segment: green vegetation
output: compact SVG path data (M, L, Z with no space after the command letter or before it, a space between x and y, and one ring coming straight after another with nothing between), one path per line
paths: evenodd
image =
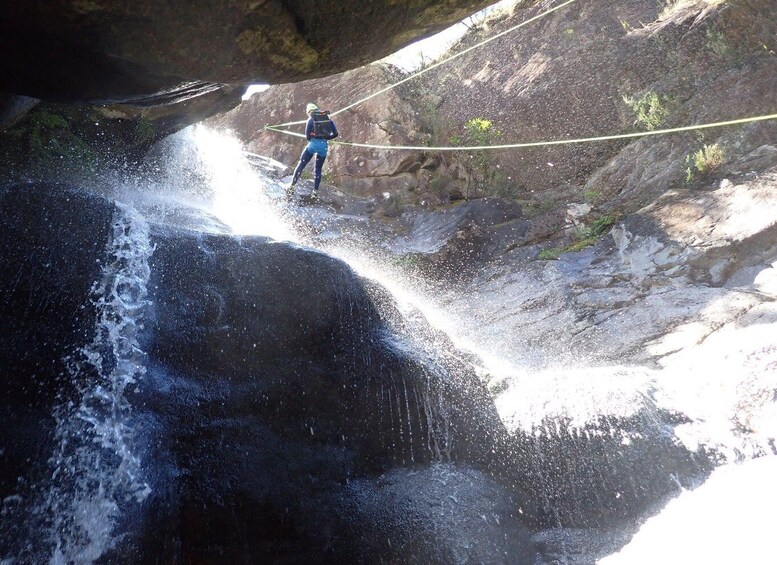
M429 146L437 146L442 144L443 121L440 114L439 107L439 100L431 97L425 97L421 103L421 111L429 129L430 136L429 139Z
M690 165L686 167L685 172L685 179L684 179L686 184L690 184L693 181L694 177L693 171ZM690 156L686 156L686 164L688 164L690 160Z
M151 121L144 117L139 119L135 126L134 136L137 141L143 143L151 141L154 136L154 125Z
M725 154L722 148L716 143L714 144L705 144L701 149L690 155L686 156L685 183L691 183L694 179L696 173L703 175L708 174L718 169L723 163L725 159Z
M709 27L706 31L706 47L722 58L727 59L732 56L732 49L725 39L723 34Z
M584 200L587 202L595 203L601 200L602 196L601 192L597 190L589 189L583 193Z
M519 204L521 204L523 211L525 217L530 218L543 214L553 209L556 205L555 200L550 196L543 194L529 200L518 200Z
M29 127L29 142L31 152L35 153L42 157L48 156L50 149L55 152L58 144L54 142L60 132L58 130L68 129L69 125L66 119L58 115L49 112L44 109L34 112L30 118Z
M465 166L471 174L475 188L487 194L508 198L516 197L516 189L510 185L509 180L497 164L496 160L490 152L477 150L471 152ZM501 132L496 128L491 120L479 117L469 119L464 126L464 134L460 136L452 136L449 142L455 146L487 146L499 144L502 136ZM469 188L465 198L469 199Z
M449 187L452 182L451 177L444 173L436 176L430 180L429 185L430 193L443 202L447 202L449 199Z
M648 91L642 97L638 98L623 96L624 102L631 107L635 116L635 125L639 125L647 131L651 131L657 129L664 121L669 116L668 103L667 99L652 91Z
M596 238L608 232L616 222L618 218L615 215L609 214L595 220L587 227L582 230L583 237L588 238L592 237Z
M26 116L18 125L3 133L9 141L8 146L14 148L14 154L7 151L3 157L8 163L15 162L36 175L60 177L66 171L85 172L94 170L97 158L94 152L73 128L69 119L44 107L39 107Z
M703 148L694 153L693 158L694 165L697 171L702 174L716 170L723 164L725 155L723 151L717 143L711 145L705 144Z
M484 118L472 118L465 123L465 141L472 145L478 145L483 146L497 143L501 137L501 133L494 127L492 121Z
M649 37L660 52L663 59L668 67L675 69L681 66L680 52L676 47L675 41L672 37L671 32L667 32L663 29L659 29Z
M615 215L610 214L601 217L595 220L588 226L578 231L574 238L574 241L568 246L561 248L556 247L543 249L538 255L538 259L543 260L557 260L561 254L571 252L576 252L593 245L597 242L600 237L609 231L619 218Z
M560 255L565 251L560 248L548 248L540 251L538 258L541 260L554 260L558 259Z
M395 256L391 257L390 262L392 265L399 269L407 271L412 271L418 269L420 265L420 256L417 254L410 253L399 256Z

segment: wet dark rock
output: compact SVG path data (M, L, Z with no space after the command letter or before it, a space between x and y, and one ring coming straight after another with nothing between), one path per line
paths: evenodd
M24 96L20 96L0 94L0 131L4 130L12 126L16 123L31 109L39 102L37 99Z
M45 463L53 453L54 405L72 398L74 384L65 380L68 358L91 339L94 329L95 310L90 301L90 291L101 270L113 207L112 203L79 191L61 192L61 187L50 185L0 186L0 233L4 244L0 247L0 348L0 412L3 424L0 428L0 501L3 505L0 527L0 555L19 555L22 545L35 528L30 512L40 497L40 483L51 474ZM6 497L19 497L20 505L5 505Z
M63 167L74 170L73 183L94 170L98 159L110 165L137 164L152 143L191 124L238 106L246 84L261 82L288 82L324 76L376 60L477 10L485 3L481 0L452 0L442 4L425 0L408 6L381 2L343 2L325 8L308 0L289 2L270 0L235 6L193 6L185 2L170 3L74 2L31 2L0 8L0 51L9 55L0 59L0 93L0 116L0 131L18 124L38 98L61 107L46 108L47 116L58 116L57 120L0 136L0 176L6 179L53 180L50 169ZM71 110L60 105L77 103Z
M181 99L171 96L158 97L141 106L72 104L44 102L24 97L9 97L5 102L0 97L0 127L0 142L0 177L8 179L64 180L79 184L90 177L100 177L107 169L126 171L127 167L138 167L154 143L215 113L225 111L239 104L243 88L233 86L209 85L201 88L193 88Z
M22 403L37 401L48 407L56 396L62 358L90 339L93 330L94 310L89 304L90 291L101 269L113 205L103 199L78 191L60 192L63 188L52 185L0 186L0 216L4 243L0 251L0 294L0 316L3 325L0 365L3 369L3 398Z
M529 231L530 223L522 218L522 207L514 201L493 198L486 198L458 204L450 209L435 211L413 211L402 218L410 226L407 235L398 237L392 246L393 251L400 254L412 254L419 258L426 272L431 275L454 278L472 274L478 270L479 266L507 247L519 245Z
M401 520L392 526L403 543L390 554L401 560L421 550L443 562L458 551L457 524L474 521L486 503L470 497L460 510L439 518L428 500L415 499L416 472L428 473L429 466L444 461L463 488L501 502L500 515L509 516L508 498L490 477L506 435L490 399L465 360L438 354L416 340L423 320L405 321L383 291L366 285L342 262L312 250L259 238L208 235L165 226L153 226L148 308L140 341L146 372L125 392L132 408L126 421L149 495L139 504L132 497L115 501L121 513L114 534L117 544L103 558L139 563L157 559L205 562L254 562L287 559L310 562L321 556L350 555L354 547L327 520L331 516L353 525L356 517L372 513L371 505L347 487L355 481L367 486L383 473L394 473L390 492L407 492L410 498L375 523L386 523L424 508L424 529L403 533ZM48 550L44 518L35 514L46 491L59 483L50 478L55 405L65 400L73 383L68 381L62 357L92 338L95 316L93 286L106 257L113 203L62 187L10 187L2 194L4 239L16 245L3 251L3 378L2 483L2 499L23 501L5 514L3 554L41 560ZM501 528L493 527L491 544L468 550L474 555L501 555L506 548ZM382 545L358 549L369 562L381 557ZM71 486L65 481L55 491L65 509ZM110 466L115 459L107 450L101 459ZM97 376L88 371L77 373L80 380Z
M182 557L208 561L211 554L234 560L291 557L310 559L342 544L326 522L326 504L343 496L342 488L350 481L401 466L418 466L445 459L488 469L499 437L499 420L472 373L441 374L426 366L413 345L388 327L362 282L338 260L310 250L257 238L218 237L157 228L152 238L155 244L150 285L155 315L150 327L148 390L136 402L150 412L149 419L161 419L162 440L180 474L172 478L173 500L157 503L172 509L171 521L159 543L179 539ZM310 522L312 512L321 522Z
M440 465L418 470L399 469L391 471L375 479L358 479L345 487L340 508L336 511L334 523L338 528L338 536L346 542L343 547L338 547L332 556L340 563L374 562L377 555L382 563L408 562L444 564L453 563L509 563L528 564L534 560L528 531L517 512L517 501L504 486L474 470L446 465Z
M445 451L451 446L441 444L442 438L428 438L429 427L444 423L431 421L438 415L427 411L436 404L435 393L450 397L449 386L424 367L422 359L414 359L412 336L399 337L390 332L359 278L340 261L314 251L260 238L230 238L162 230L154 238L157 248L152 259L150 288L154 303L153 343L148 346L150 358L172 372L189 375L191 383L219 382L242 390L233 407L277 420L276 425L291 426L295 434L356 448L364 460L389 456L396 462L427 461L435 457L434 449ZM461 456L468 459L475 453L488 451L462 437ZM212 400L201 398L201 410L213 410L219 415L225 399L219 396ZM478 384L473 374L457 374L456 386L477 389ZM484 420L483 429L497 421L494 413L481 412L466 425Z
M557 528L542 531L532 536L532 542L537 554L532 565L596 565L599 559L619 549L630 539L631 535L625 531L605 532L601 530L589 529Z
M694 488L703 482L717 464L716 455L701 448L694 452L677 441L673 428L686 420L681 416L670 414L651 406L647 406L630 416L602 416L582 426L577 426L562 419L548 419L531 432L516 430L512 437L516 481L527 493L523 499L524 520L535 527L585 529L614 532L635 528L641 519L659 510L662 505L685 489Z

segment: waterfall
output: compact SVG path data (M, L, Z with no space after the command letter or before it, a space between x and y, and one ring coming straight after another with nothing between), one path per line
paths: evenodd
M117 203L101 277L92 288L92 300L97 312L93 340L67 360L68 378L77 385L77 398L61 403L56 409L56 450L50 460L52 485L45 499L45 513L51 521L48 526L51 548L50 564L92 563L115 543L113 532L124 505L141 503L151 492L143 477L130 423L131 407L126 392L144 376L144 354L139 345L138 336L143 327L144 312L149 305L146 295L146 285L150 274L148 261L153 251L149 241L149 227L133 208Z
M530 344L519 332L532 330L516 327L514 336L492 331L487 308L457 311L450 304L461 297L451 288L433 288L429 283L409 281L390 265L391 254L358 242L359 233L339 234L336 215L318 207L287 205L280 200L280 181L255 171L246 174L247 160L234 148L231 158L208 159L212 179L229 178L229 182L213 184L215 213L236 232L269 235L268 228L284 222L295 239L344 260L361 276L378 281L397 304L402 316L386 321L391 330L385 338L394 348L407 350L429 375L455 375L456 362L478 362L460 351L475 351L482 361L481 375L494 394L499 415L511 435L513 464L525 471L518 484L535 496L528 496L548 519L540 520L549 540L554 537L565 559L569 551L562 547L578 534L599 558L623 546L631 535L615 526L656 513L671 496L684 495L706 478L714 465L775 454L773 409L768 408L773 388L773 339L767 326L749 328L746 336L752 343L763 341L762 354L738 354L727 360L728 378L720 378L722 369L716 357L705 364L696 351L666 367L616 366L587 367L585 358L539 369L527 362L521 368L499 358L511 341ZM386 408L379 418L398 430L403 442L409 438L411 463L418 454L413 452L413 436L423 432L403 423L413 408L419 409L427 425L425 443L434 461L448 461L453 440L443 402L434 387L410 393L404 383L381 373L378 404ZM230 149L227 143L212 144L218 135L201 131L194 137L198 144L206 142L221 152ZM431 325L449 336L451 341L439 340L440 332L425 334L424 327ZM585 536L601 537L608 527L613 538L593 542ZM245 215L261 201L262 215ZM263 190L269 195L263 199L252 192ZM240 176L228 176L229 170L241 170ZM268 213L276 218L272 223L263 219ZM720 491L711 491L710 498L721 497Z

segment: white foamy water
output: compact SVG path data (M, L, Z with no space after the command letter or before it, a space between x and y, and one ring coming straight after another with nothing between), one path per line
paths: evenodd
M777 475L777 457L771 456L717 468L703 485L692 491L685 491L671 502L657 515L647 520L630 542L620 551L598 561L599 565L678 565L701 564L705 565L764 564L777 562L774 546L774 527L777 504L777 487L774 480Z
M234 137L202 126L196 126L190 131L197 150L202 173L207 177L212 194L211 211L238 235L263 235L278 240L294 241L298 238L291 226L278 216L264 183L260 180L243 154L240 144Z
M56 442L58 447L50 462L53 469L51 487L46 500L46 512L50 518L51 564L92 563L115 544L114 529L123 505L142 502L151 492L141 473L141 464L133 448L133 433L129 422L131 407L125 395L127 388L137 383L145 373L145 356L138 343L138 336L147 306L146 287L150 272L148 262L153 250L149 242L148 224L131 208L117 203L101 277L92 289L93 301L97 313L93 340L69 360L69 380L78 385L78 398L56 408Z
M299 237L292 223L279 215L277 202L283 198L283 191L279 184L256 172L242 149L240 142L228 133L217 131L195 124L167 138L153 150L141 174L114 173L104 180L104 185L95 187L96 192L105 193L107 184L109 196L132 205L150 222L207 233L266 236L281 241L298 241ZM262 157L261 162L269 169L283 169L284 165Z

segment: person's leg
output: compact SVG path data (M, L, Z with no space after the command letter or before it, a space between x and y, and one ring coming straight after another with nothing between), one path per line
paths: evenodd
M313 157L313 153L309 152L306 148L302 153L298 164L294 172L292 181L291 186L295 185L299 179L304 169L309 162L312 157Z
M321 180L322 176L322 170L323 166L326 156L319 153L316 154L315 168L314 187L314 191L317 191L320 185Z

